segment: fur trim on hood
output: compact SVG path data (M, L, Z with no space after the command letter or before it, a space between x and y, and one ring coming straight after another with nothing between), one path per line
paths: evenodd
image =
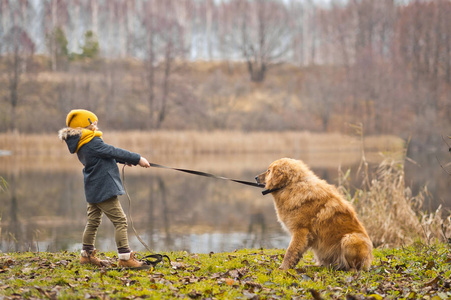
M64 128L59 131L59 136L60 140L65 141L69 149L70 153L77 153L80 148L84 145L90 142L93 138L98 137L102 138L102 132L97 130L93 131L85 128Z
M80 128L75 129L67 127L62 129L58 131L58 136L61 141L65 141L69 150L69 152L73 154L77 152L79 142L81 138L83 130Z
M61 141L66 141L69 137L78 136L80 137L82 134L82 129L80 128L76 128L76 129L68 127L60 130L59 129L58 136Z

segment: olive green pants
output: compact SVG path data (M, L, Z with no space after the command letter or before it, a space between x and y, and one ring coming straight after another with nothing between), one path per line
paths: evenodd
M113 224L115 228L115 239L119 254L120 253L125 253L130 252L128 241L127 224L127 219L117 196L115 196L103 202L93 204L88 202L87 211L87 221L83 235L83 250L93 250L94 248L97 231L101 223L102 214L104 213Z

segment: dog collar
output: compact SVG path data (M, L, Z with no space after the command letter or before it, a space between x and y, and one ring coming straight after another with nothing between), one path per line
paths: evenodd
M281 190L283 187L277 187L279 188L270 189L266 189L263 191L262 192L263 195L267 195L267 194Z

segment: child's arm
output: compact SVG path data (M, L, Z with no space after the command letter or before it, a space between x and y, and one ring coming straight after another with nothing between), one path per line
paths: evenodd
M141 157L140 154L136 153L123 149L112 146L105 143L100 139L94 139L86 145L90 145L90 150L92 154L98 157L109 158L115 159L117 163L122 163L132 165L138 165L145 167L150 167L150 165L146 159ZM141 160L142 162L143 165L141 165Z

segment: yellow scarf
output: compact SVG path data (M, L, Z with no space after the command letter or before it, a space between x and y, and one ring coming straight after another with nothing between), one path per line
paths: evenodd
M82 133L77 148L75 152L78 152L79 148L90 141L95 137L99 137L101 138L103 133L100 131L93 131L86 129L82 129Z

